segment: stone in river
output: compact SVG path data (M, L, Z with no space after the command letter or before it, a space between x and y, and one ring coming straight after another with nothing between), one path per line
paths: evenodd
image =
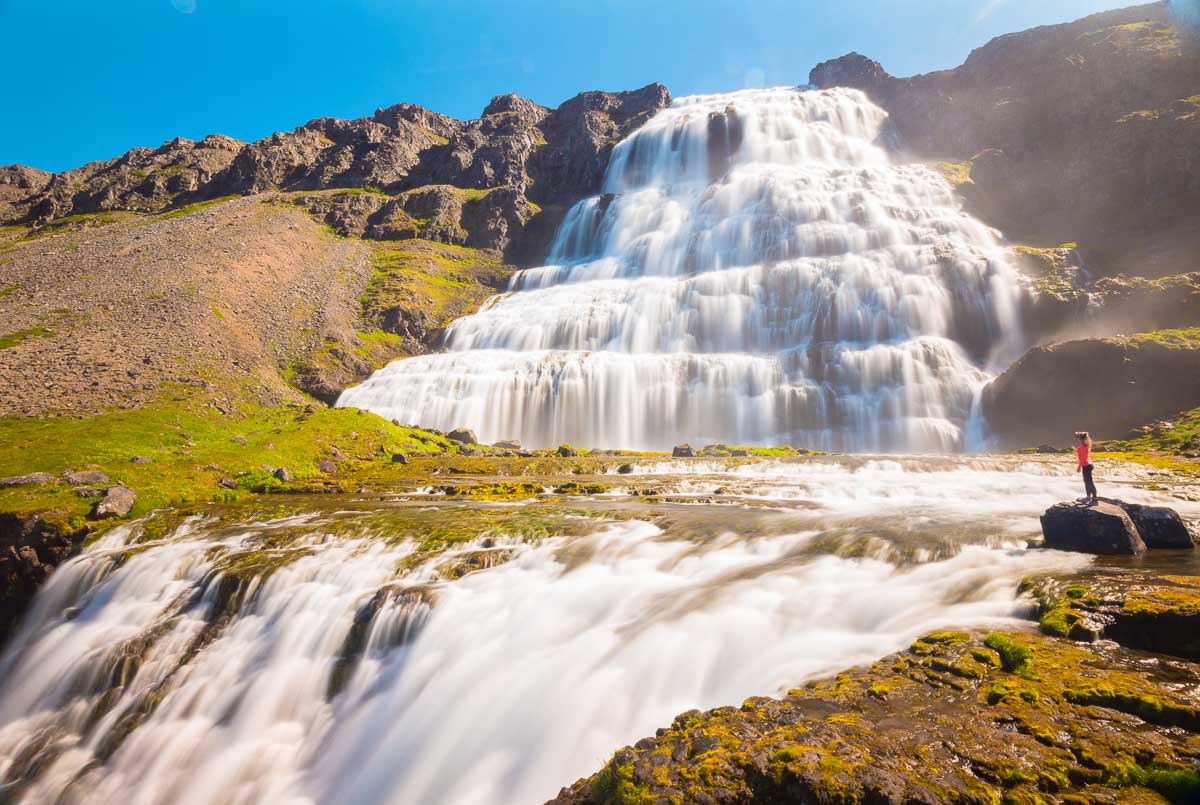
M1047 547L1056 549L1108 555L1125 554L1139 554L1147 549L1132 520L1120 506L1105 502L1089 505L1078 503L1060 503L1048 509L1041 517L1041 523Z
M1146 546L1151 549L1194 549L1195 545L1194 539L1185 523L1176 511L1168 507L1150 506L1128 503L1119 500L1101 499L1104 502L1116 505L1123 509L1133 522Z

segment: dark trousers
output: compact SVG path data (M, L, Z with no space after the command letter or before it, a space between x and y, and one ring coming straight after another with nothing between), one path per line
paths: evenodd
M1097 497L1097 491L1093 479L1093 465L1089 464L1082 468L1082 472L1086 494L1090 497Z

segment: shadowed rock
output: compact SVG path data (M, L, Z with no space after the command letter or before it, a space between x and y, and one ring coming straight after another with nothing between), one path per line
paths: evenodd
M1147 548L1154 549L1191 549L1195 547L1194 540L1187 526L1176 511L1167 507L1148 506L1103 498L1102 502L1118 506L1123 509L1133 522Z
M1047 510L1040 518L1047 548L1107 555L1136 554L1145 551L1146 547L1133 522L1121 507L1110 503L1101 502L1091 505L1076 503L1059 503Z

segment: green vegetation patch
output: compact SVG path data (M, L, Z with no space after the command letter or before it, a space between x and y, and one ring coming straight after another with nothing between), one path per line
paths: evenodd
M133 516L164 505L236 498L247 490L260 491L304 490L314 484L339 490L336 479L319 472L318 461L341 456L336 462L342 474L357 471L375 464L391 469L391 454L398 451L428 452L457 450L443 436L395 425L378 416L357 410L294 405L264 408L245 401L227 416L184 389L171 388L158 402L136 409L106 413L82 419L0 418L0 477L46 471L58 475L64 471L92 467L104 470L115 482L127 485L138 497ZM65 486L15 486L0 491L0 510L27 513L59 509L79 517L91 506ZM270 473L275 467L285 467L293 480L283 483ZM233 490L221 485L222 478L236 482ZM150 463L133 463L133 457L150 459Z
M27 340L34 338L47 337L53 335L53 332L43 327L35 327L0 336L0 349L5 349L17 346Z
M988 635L984 642L987 647L996 651L1000 658L1004 670L1020 676L1032 678L1033 674L1030 665L1033 659L1033 651L1026 645L1009 636L997 633Z
M156 220L166 220L187 215L207 209L214 206L241 197L237 195L229 195L180 207L166 212L156 216Z

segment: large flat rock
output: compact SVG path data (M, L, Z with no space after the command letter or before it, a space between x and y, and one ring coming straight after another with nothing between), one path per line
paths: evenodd
M1072 503L1060 503L1048 509L1041 517L1041 523L1047 547L1058 549L1108 555L1137 554L1147 549L1131 517L1118 505L1102 501L1094 504Z

